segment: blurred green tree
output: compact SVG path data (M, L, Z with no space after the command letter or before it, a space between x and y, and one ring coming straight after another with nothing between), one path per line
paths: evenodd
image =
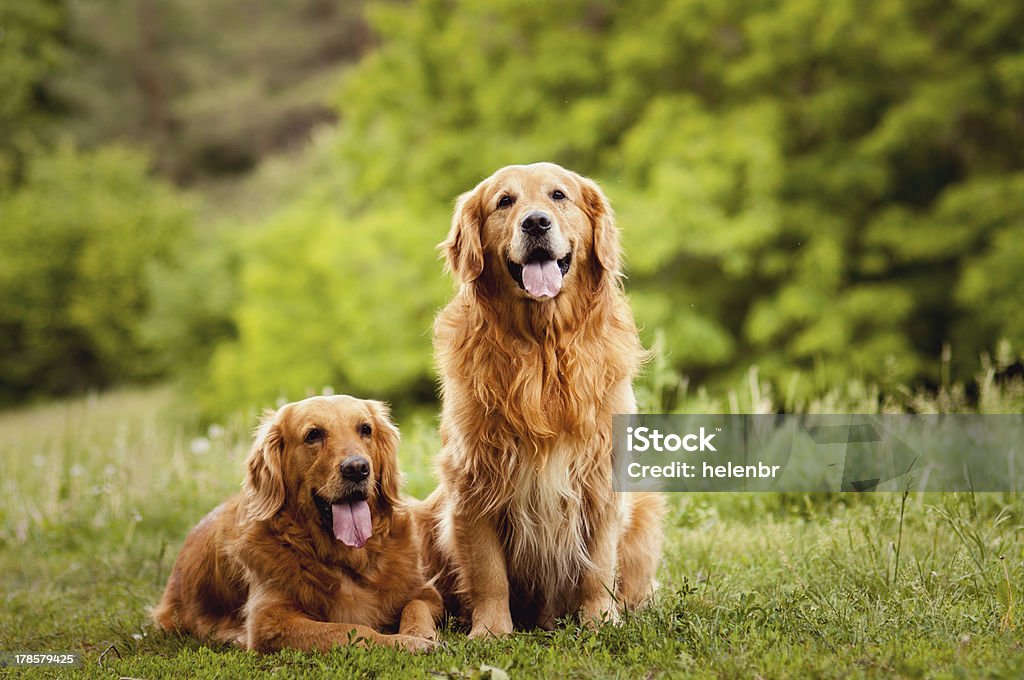
M239 337L216 348L208 383L198 393L207 414L223 414L240 405L250 406L321 393L325 389L410 403L429 401L434 397L428 334L435 308L447 287L435 271L433 225L446 221L445 209L430 205L421 211L409 204L366 212L357 217L346 217L331 196L308 195L243 240L239 305L235 314Z
M362 20L361 1L299 0L287 3L237 0L67 0L72 58L63 75L53 79L54 87L76 112L66 126L80 143L88 146L114 141L142 146L150 153L157 170L182 184L247 173L267 155L305 142L312 127L336 119L328 99L344 69L370 46L370 35Z
M65 42L67 16L62 0L41 0L30 2L15 0L0 0L0 107L0 194L16 182L23 173L26 157L42 146L42 137L49 128L53 114L62 108L47 80L48 76L66 57Z
M190 229L188 208L173 188L149 177L145 156L115 146L88 153L61 146L54 153L33 159L24 182L0 201L0 357L0 402L10 402L38 394L61 394L120 381L148 378L160 373L163 363L139 333L140 323L151 302L145 279L148 266L168 257L176 241Z

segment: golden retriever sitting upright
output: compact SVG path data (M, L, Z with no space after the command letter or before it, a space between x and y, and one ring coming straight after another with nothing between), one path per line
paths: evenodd
M241 493L214 509L190 532L153 616L158 626L266 652L286 648L327 650L356 640L401 647L413 651L432 648L441 607L440 596L424 577L415 523L399 499L400 474L397 467L398 434L383 403L344 396L316 397L284 406L262 423L247 462L248 473ZM378 632L398 624L399 635Z
M608 202L595 183L552 163L505 167L459 198L449 235L441 247L461 288L435 321L435 344L443 395L439 487L419 510L428 530L427 557L447 601L471 611L471 637L508 634L516 624L550 627L559 616L579 612L585 622L617 618L617 606L638 607L652 592L661 547L663 502L657 494L615 494L612 483L612 414L636 412L632 382L644 355L621 284L618 232Z

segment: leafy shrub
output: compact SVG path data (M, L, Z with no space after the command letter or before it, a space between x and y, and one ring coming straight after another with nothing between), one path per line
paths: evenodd
M143 379L160 372L161 363L139 333L139 324L151 303L146 284L147 265L167 257L175 242L190 229L189 210L172 188L147 176L147 160L137 153L114 147L85 153L66 147L32 162L24 184L0 201L0 370L0 400L9 401L37 394L59 394L126 380Z
M0 98L0 194L19 178L24 169L25 157L40 147L40 133L47 128L54 110L59 107L46 82L48 75L66 57L62 38L67 18L64 4L56 0L41 0L34 2L0 1L0 90L3 94Z
M325 387L335 391L406 402L426 401L433 397L429 332L432 316L449 288L434 255L435 225L445 223L445 212L417 211L410 206L367 212L356 218L346 217L328 197L308 196L274 218L243 241L239 304L233 316L238 328L238 338L220 345L214 355L208 383L198 393L208 413L222 414L237 406L264 406L278 399L294 399L321 392Z

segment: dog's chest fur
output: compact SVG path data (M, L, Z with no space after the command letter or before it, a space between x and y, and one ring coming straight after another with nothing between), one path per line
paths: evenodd
M512 574L532 576L532 582L519 584L526 589L546 593L558 593L574 587L583 572L592 566L587 549L588 529L583 505L584 491L574 468L570 447L557 445L542 464L522 464L513 468L517 476L509 499L501 514L499 530Z
M328 618L332 621L364 625L379 630L396 620L396 599L391 592L373 587L372 585L358 582L348 575L339 577L339 584L333 600L334 607Z

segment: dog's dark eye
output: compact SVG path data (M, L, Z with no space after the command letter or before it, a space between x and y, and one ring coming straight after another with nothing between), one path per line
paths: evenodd
M508 207L514 204L516 199L511 196L506 194L501 197L498 202L498 208Z
M306 434L304 440L305 444L313 444L321 441L324 439L325 435L324 431L320 428L314 427L309 430Z
M371 436L372 432L372 428L369 424L363 423L358 428L358 432L361 436L366 437Z
M551 193L551 198L555 200L564 200L567 196L560 190L556 190Z

